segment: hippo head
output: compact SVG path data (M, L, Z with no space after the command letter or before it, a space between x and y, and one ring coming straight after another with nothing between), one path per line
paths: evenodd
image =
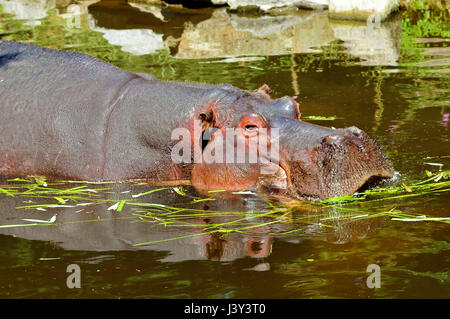
M198 114L202 128L202 140L200 144L203 159L194 165L191 176L192 183L199 190L208 190L221 189L231 191L237 191L245 189L258 189L299 199L316 200L339 196L350 195L375 178L392 178L393 171L383 152L366 133L355 127L340 129L328 128L301 121L299 106L294 98L288 97L272 100L269 95L270 89L266 86L261 87L258 91L251 93L227 86L221 96Z

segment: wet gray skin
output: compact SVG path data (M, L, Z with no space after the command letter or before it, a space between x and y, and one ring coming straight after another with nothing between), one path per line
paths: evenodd
M247 92L227 84L217 86L195 83L163 82L148 74L137 74L123 71L103 61L78 53L51 50L3 40L0 44L1 109L6 116L1 118L3 133L0 137L0 173L12 175L40 174L48 176L87 180L121 180L141 178L157 181L190 180L198 190L222 189L235 190L262 188L271 192L275 189L284 188L280 193L302 199L319 199L352 194L373 177L392 178L392 169L379 148L365 133L356 128L336 130L307 123L300 120L300 111L294 99L289 97L272 100L268 86L263 86L256 92ZM261 175L262 164L241 164L237 163L211 164L173 163L171 153L176 141L172 140L171 133L177 128L188 128L193 135L198 117L202 120L202 128L219 130L214 134L222 134L226 128L241 128L244 135L257 128L278 128L280 133L279 148L279 169L274 176ZM210 140L204 151L215 146Z

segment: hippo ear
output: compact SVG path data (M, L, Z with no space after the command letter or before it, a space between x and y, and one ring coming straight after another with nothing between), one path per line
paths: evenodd
M270 94L274 93L273 92L273 91L267 84L263 84L260 88L256 90L257 93L261 93L267 95L270 99Z
M198 118L201 120L202 124L202 129L204 130L208 128L213 126L213 111L209 109L210 110L206 110L200 113Z

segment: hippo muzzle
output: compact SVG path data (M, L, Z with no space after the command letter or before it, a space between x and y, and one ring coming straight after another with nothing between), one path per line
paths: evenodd
M300 198L312 200L320 200L332 197L350 195L354 193L370 181L376 179L393 178L393 170L381 149L366 133L356 127L351 127L343 129L332 129L296 120L277 118L272 124L280 127L280 139L281 165L286 171L288 183L288 193Z

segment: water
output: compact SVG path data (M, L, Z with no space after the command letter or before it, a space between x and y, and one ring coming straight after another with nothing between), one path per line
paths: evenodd
M255 195L238 195L232 199L190 203L199 196L187 186L182 189L186 194L180 195L171 188L132 198L151 189L148 185L134 184L92 185L66 184L46 186L60 189L79 186L98 191L84 193L78 201L67 201L66 206L73 206L97 198L96 205L37 209L16 208L29 205L60 204L54 197L11 196L0 194L0 225L32 223L23 219L48 220L56 214L57 225L0 228L0 297L115 298L371 298L449 298L450 239L449 224L437 221L417 222L396 221L390 216L375 213L396 210L406 214L449 217L450 197L448 191L357 205L324 207L305 203L279 207L277 212L260 217L271 210L265 199ZM85 1L75 7L69 2L37 1L33 2L0 0L0 39L21 41L54 48L79 51L98 57L129 71L150 73L164 80L228 83L251 91L266 83L275 91L274 97L298 95L302 115L337 116L334 121L314 121L318 124L337 127L357 126L375 138L387 154L399 176L388 185L409 185L426 178L425 171L449 170L450 58L450 30L448 12L444 10L432 13L402 12L380 26L329 20L326 12L302 11L259 17L230 14L223 8L188 9L176 7L161 8L127 1ZM211 213L191 212L170 220L159 217L161 206L143 207L126 203L120 212L108 208L125 199L137 202L196 209ZM77 263L82 269L81 289L68 289L66 266ZM368 264L378 264L381 268L381 288L369 289L366 284ZM9 181L4 177L0 185L33 185L35 181ZM229 231L243 226L241 232Z

